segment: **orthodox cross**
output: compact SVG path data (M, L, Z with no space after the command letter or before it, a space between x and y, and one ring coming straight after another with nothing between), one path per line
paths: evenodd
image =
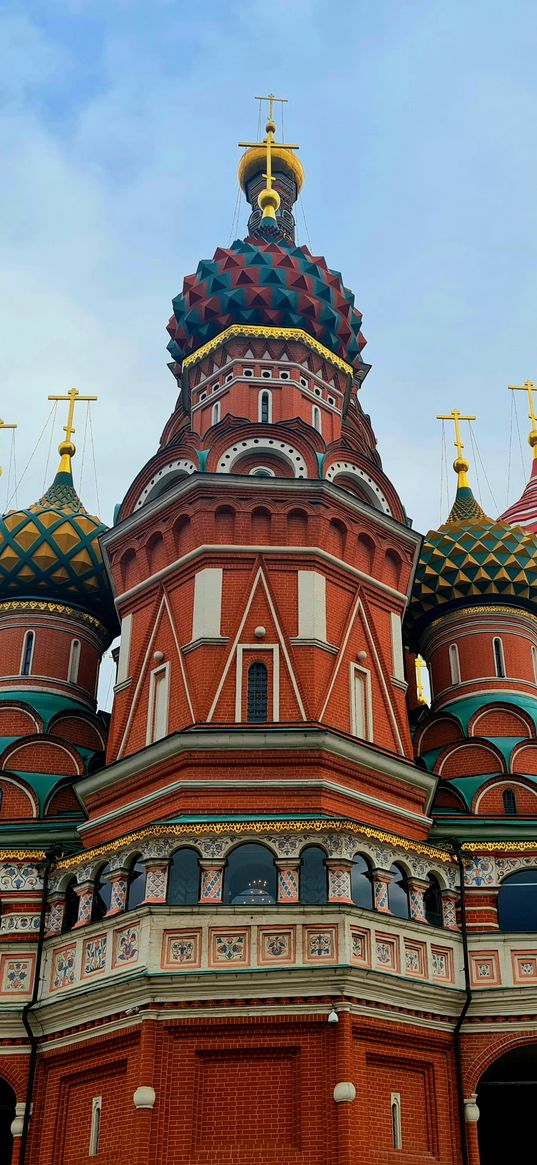
M468 461L462 455L463 445L460 433L460 422L477 420L475 415L462 415L459 410L453 409L451 413L447 415L437 415L437 419L446 420L453 420L455 427L455 439L454 443L457 450L457 456L453 464L453 468L459 475L459 485L464 486L469 485L465 474L469 467Z
M15 430L18 426L15 424L10 424L6 423L0 418L0 430L8 429ZM3 471L0 466L0 476L2 475Z
M427 665L421 656L417 656L415 660L417 693L418 703L423 704L427 703L424 693L424 686L422 677L422 673L427 670Z
M81 395L76 388L71 388L66 395L51 395L47 398L52 401L64 401L69 402L67 424L63 427L66 435L64 440L60 442L59 449L61 460L58 472L70 472L71 468L70 461L76 450L72 440L72 436L76 430L73 423L75 406L76 402L89 401L95 401L99 398L95 396L85 396Z
M266 171L263 175L266 182L266 189L259 194L258 203L264 217L275 218L275 213L281 203L278 193L272 188L272 149L277 144L279 149L296 150L300 148L297 144L275 143L276 124L273 119L273 102L287 103L287 99L276 98L272 93L265 97L257 97L256 100L269 102L269 114L266 126L266 138L261 142L238 142L239 147L244 148L266 147Z
M537 420L534 409L533 392L536 391L536 387L530 380L526 380L522 385L509 385L508 389L514 391L526 391L528 396L529 410L528 416L532 424L532 428L528 437L528 441L533 450L533 457L537 459Z

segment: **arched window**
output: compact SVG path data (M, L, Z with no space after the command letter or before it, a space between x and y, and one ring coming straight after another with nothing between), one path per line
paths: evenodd
M169 869L168 879L167 902L172 905L193 905L199 902L199 888L200 878L199 855L195 849L188 847L182 847L173 854Z
M99 870L96 875L94 883L94 889L91 914L91 921L101 921L110 909L112 888L110 883L107 879L106 875L110 873L110 868L109 864L104 864Z
M461 678L458 648L456 644L451 644L449 648L449 657L451 677L451 683L454 685L460 684Z
M266 723L268 719L268 673L266 665L260 661L254 661L248 669L247 690L247 722L252 723Z
M517 810L516 795L514 789L506 789L503 793L503 806L505 815L517 815Z
M397 863L390 867L390 872L393 876L388 888L388 902L391 913L402 918L409 918L410 914L409 903L409 893L406 873Z
M76 684L78 680L79 665L80 657L80 641L76 640L72 641L71 646L68 673L68 682Z
M13 1146L13 1136L11 1132L11 1125L15 1117L16 1111L16 1095L10 1084L2 1078L0 1078L0 1165L10 1165L12 1160Z
M537 932L537 869L525 869L517 872L504 879L500 887L498 898L499 928L502 932L518 932L522 933Z
M424 895L424 906L426 919L431 925L439 927L443 926L443 916L441 890L438 882L436 878L433 874L429 874L428 877L429 886Z
M220 402L215 402L212 408L212 425L217 424L220 420Z
M312 844L303 850L301 856L300 883L300 901L305 904L322 904L327 902L327 869L325 863L325 851L320 847Z
M264 389L259 396L259 406L258 415L260 423L270 423L272 419L272 393Z
M312 408L312 422L313 426L318 432L322 434L322 423L321 412L318 406L314 405Z
M371 873L371 866L368 860L362 854L358 853L354 855L353 863L354 862L351 874L351 893L354 904L366 909L373 909L373 889Z
M126 910L135 909L140 905L145 896L146 871L139 854L132 860L128 876L128 884L126 904Z
M62 921L61 932L65 933L71 930L75 925L78 919L79 905L79 898L76 892L75 888L77 884L76 878L72 878L68 883L65 890L64 908Z
M277 897L277 874L273 856L268 848L259 843L240 845L233 850L229 856L224 878L223 902L227 904L240 905L274 905Z
M498 637L493 638L494 663L495 665L495 673L498 678L504 678L506 674L505 667L503 647L502 640Z
M21 661L21 675L26 676L31 674L31 668L34 648L35 636L33 631L28 631L25 636Z

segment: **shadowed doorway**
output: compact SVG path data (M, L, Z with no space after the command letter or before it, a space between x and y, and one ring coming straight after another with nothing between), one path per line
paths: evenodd
M13 1140L11 1133L11 1124L15 1116L16 1097L12 1088L4 1079L0 1078L0 1165L11 1165L12 1158Z
M532 1160L535 1152L535 1123L537 1108L537 1044L522 1047L507 1053L494 1062L485 1072L478 1085L477 1102L480 1112L478 1127L480 1158L481 1165L496 1165L500 1161L513 1161Z

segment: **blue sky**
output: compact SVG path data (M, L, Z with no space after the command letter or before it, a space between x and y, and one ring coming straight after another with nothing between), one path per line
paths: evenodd
M536 108L537 7L533 0L352 0L230 0L193 5L177 0L56 0L3 2L0 8L0 308L1 416L18 421L17 462L23 469L48 415L47 395L72 385L100 397L93 413L101 515L107 520L146 458L153 452L175 400L174 382L166 367L165 329L172 297L200 258L229 243L236 197L237 140L257 134L255 94L271 90L288 98L285 132L300 145L306 176L303 203L312 249L341 271L363 314L370 372L361 400L372 418L384 464L418 530L439 522L441 438L435 414L456 407L477 414L476 437L497 502L483 488L484 507L494 514L506 506L510 405L506 384L537 376L535 311L537 275ZM19 490L18 503L29 503L42 489L49 439L47 432ZM517 497L530 466L529 448L513 449L510 496ZM81 490L89 508L97 507L90 455L86 456ZM0 463L7 467L10 439L2 434ZM528 427L522 397L518 410L524 437ZM242 203L239 234L244 234L248 212ZM6 474L0 484L0 504L5 505ZM299 211L300 242L308 241Z

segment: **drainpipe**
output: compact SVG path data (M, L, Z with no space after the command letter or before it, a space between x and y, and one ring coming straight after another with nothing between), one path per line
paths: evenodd
M44 944L49 878L51 867L60 855L58 849L46 852L43 874L43 885L34 978L31 1000L23 1007L22 1021L30 1043L30 1057L27 1080L25 1106L19 1156L19 1165L25 1165L33 1090L36 1070L37 1052L38 1041L29 1022L29 1013L37 1001L39 993L41 968Z
M465 989L465 1000L454 1030L455 1054L459 1109L459 1118L463 1165L470 1165L466 1126L464 1086L462 1062L461 1031L466 1016L472 1001L472 995L470 973L466 911L466 899L464 873L464 867L461 850L461 843L457 840L450 840L458 863L460 882L460 912L464 967Z

